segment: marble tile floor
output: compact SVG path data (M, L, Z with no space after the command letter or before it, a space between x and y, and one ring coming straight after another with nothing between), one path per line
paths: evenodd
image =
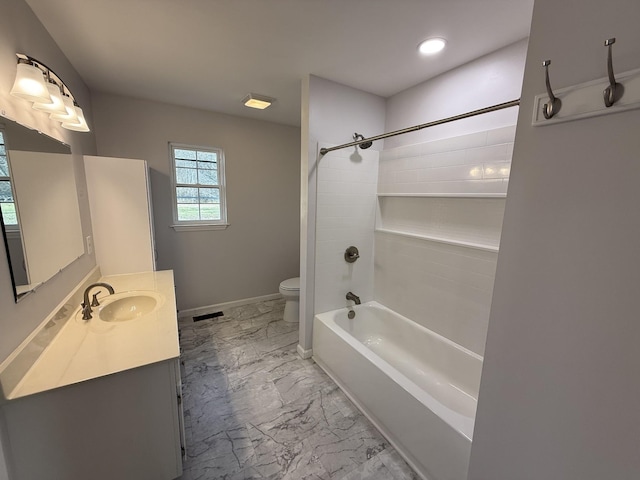
M226 309L222 317L194 322L191 317L179 319L182 360L183 401L187 447L187 455L181 480L251 480L255 479L312 480L419 480L417 476L394 449L344 395L332 381L311 359L302 360L297 353L298 326L283 322L284 300L273 300Z

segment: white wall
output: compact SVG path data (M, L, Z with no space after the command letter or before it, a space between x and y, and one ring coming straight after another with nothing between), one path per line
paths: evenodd
M376 195L378 171L378 151L349 148L328 153L319 160L318 167L317 187L315 281L315 313L324 312L354 304L346 299L346 293L351 291L364 302L373 300L374 258L374 231L376 208ZM345 250L351 246L357 246L360 257L353 263L346 262L344 258Z
M93 128L89 92L81 79L31 10L23 0L4 0L0 17L0 111L4 111L6 116L32 128L37 129L70 145L73 153L80 208L83 236L89 235L91 231L89 212L82 160L82 155L95 153L95 142L94 133L78 133L62 129L59 122L50 121L47 114L32 109L29 102L13 97L9 94L14 81L16 69L16 53L24 53L39 59L55 70L65 81L82 107L90 126ZM90 270L95 264L94 256L84 255L33 293L19 303L15 303L6 255L2 253L0 257L0 351L0 361L5 359L39 324L68 293Z
M416 322L481 355L483 355L503 216L515 127L503 128L387 150L381 153L379 180L379 215L376 226L375 245L375 300Z
M92 96L97 129L98 154L104 156L146 159L150 168L158 270L174 269L178 308L183 310L277 293L280 281L299 275L299 217L300 129L289 126L165 104L100 93ZM170 178L169 142L224 148L228 220L230 225L226 230L177 232L168 226L173 223Z
M385 100L381 97L314 76L309 76L303 83L302 149L301 228L300 236L301 240L301 287L300 310L301 314L300 347L306 351L311 348L313 318L315 303L316 220L318 169L318 156L319 146L334 145L350 142L355 131L366 137L382 133L384 129ZM371 148L361 167L367 169L374 164L373 153L382 147L377 141ZM372 254L368 259L360 259L353 267L359 271L366 269L373 260ZM370 290L362 293L363 298L371 298L372 284ZM330 303L323 302L322 308ZM337 183L344 183L340 177Z
M375 238L375 300L424 326L481 355L484 350L504 208L504 196L507 191L517 108L510 108L502 111L423 130L385 140L385 149L381 152L378 185L380 211ZM443 118L519 98L526 53L526 41L521 41L411 88L388 99L386 129L390 131Z
M0 18L0 112L9 117L67 143L71 146L76 171L83 235L88 235L91 231L88 203L86 199L86 185L82 181L84 174L81 155L95 153L95 138L93 133L78 133L62 129L59 123L51 121L46 114L33 110L28 102L9 96L16 70L16 53L24 53L43 61L52 68L64 79L81 106L89 124L93 128L89 91L79 76L28 6L23 0L3 0ZM5 359L44 319L67 294L96 264L93 256L85 255L72 264L18 304L14 302L13 290L6 255L0 253L0 361ZM4 457L0 453L0 480L8 479ZM2 433L0 437L0 449L7 440ZM4 427L0 419L0 431Z
M614 66L619 73L639 67L640 52L640 4L633 0L614 0L604 3L593 0L568 1L536 0L509 189L488 335L469 475L470 480L530 480L537 479L589 480L604 479L629 480L640 478L639 440L640 436L640 381L638 302L639 268L638 240L640 236L639 141L640 110L534 128L531 123L534 96L545 91L542 60L552 58L552 86L560 88L607 76L604 40L615 35Z
M520 95L527 43L526 39L487 55L393 96L387 100L387 106L385 131L392 131L456 115L470 111L517 99ZM410 133L385 140L384 149L390 149L405 145L409 145L514 125L516 121L518 108L515 107Z

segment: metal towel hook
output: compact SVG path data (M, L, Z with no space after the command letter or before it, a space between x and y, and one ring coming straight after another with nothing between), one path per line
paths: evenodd
M550 84L549 76L548 67L551 63L551 60L545 60L542 64L543 67L545 67L545 79L547 94L549 98L549 102L543 105L543 114L546 119L550 119L557 114L560 109L562 104L561 100L554 95Z
M616 82L613 69L612 60L612 46L616 40L615 38L610 38L605 41L604 45L608 47L607 66L609 82L609 86L604 89L603 93L605 106L610 107L616 103L622 96L624 92L624 88L622 84Z

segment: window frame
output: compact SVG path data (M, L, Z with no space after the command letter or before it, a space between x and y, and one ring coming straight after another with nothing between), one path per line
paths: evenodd
M4 125L0 123L0 131L2 134L2 143L5 147L5 152L4 156L6 160L9 171L9 177L0 176L0 180L8 181L11 189L12 190L13 202L5 202L7 203L11 203L14 205L17 221L15 224L8 224L3 221L5 229L6 234L12 236L20 233L20 222L16 199L15 191L12 179L11 178L11 167L9 161L9 150L7 144L6 134L5 130Z
M225 159L224 150L219 147L215 147L169 142L169 152L171 171L171 186L173 218L173 224L170 226L177 231L208 230L221 230L229 227L227 213L226 188L225 163ZM190 150L195 151L216 153L217 173L218 181L217 185L201 185L205 187L215 187L219 189L220 207L220 220L179 220L178 217L177 187L182 185L189 186L188 184L182 184L177 182L176 161L174 151L177 149ZM199 184L194 184L190 186L197 188Z

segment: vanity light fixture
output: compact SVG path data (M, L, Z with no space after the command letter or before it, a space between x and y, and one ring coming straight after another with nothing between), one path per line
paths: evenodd
M35 102L32 107L37 110L49 112L51 114L67 114L65 105L63 101L63 95L61 90L58 84L51 79L47 85L47 89L51 99L51 103L45 103Z
M75 108L75 103L73 99L65 94L62 98L64 107L65 107L64 113L52 113L50 116L51 119L65 123L76 123L78 120Z
M84 117L82 109L76 105L74 111L77 121L72 121L62 122L62 127L71 130L81 132L88 132L89 130L87 123Z
M33 109L50 113L50 119L62 122L62 127L71 130L82 132L89 132L90 130L84 117L82 110L75 101L71 93L59 76L43 63L33 58L23 54L17 54L17 68L15 81L11 91L11 95L33 102Z
M265 109L271 105L275 99L266 96L254 94L255 93L250 93L242 100L244 105L251 108L261 109Z
M425 40L419 44L418 49L421 54L426 55L432 55L439 52L443 50L446 44L445 39L437 37L433 37Z
M14 96L30 101L48 104L52 103L42 71L34 62L18 57L18 63L15 81L12 89L10 93Z

